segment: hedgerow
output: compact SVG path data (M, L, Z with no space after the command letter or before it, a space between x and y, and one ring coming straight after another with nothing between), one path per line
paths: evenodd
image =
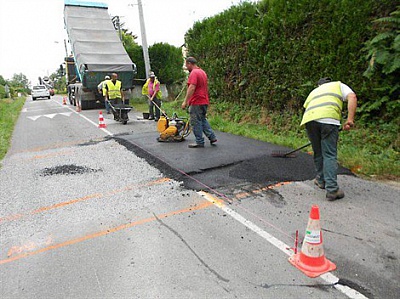
M382 98L382 91L393 83L393 78L376 80L373 76L368 77L363 75L369 64L365 51L366 44L377 34L373 21L391 14L400 2L391 0L285 0L264 0L257 3L244 2L227 10L222 13L195 23L185 36L189 54L197 58L201 67L208 73L211 98L227 102L246 109L250 107L259 107L273 112L290 111L301 114L303 102L320 77L330 77L348 84L358 94L359 106L368 106ZM375 118L384 118L389 122L399 116L384 107L388 106L399 108L398 96L387 99L373 114L365 109L360 112Z

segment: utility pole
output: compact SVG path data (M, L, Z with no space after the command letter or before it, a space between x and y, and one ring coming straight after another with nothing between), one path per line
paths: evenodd
M150 62L148 50L147 40L146 35L145 24L143 14L142 1L140 0L138 0L139 16L141 31L142 46L145 65L146 80L149 76L149 73L151 68L150 66Z

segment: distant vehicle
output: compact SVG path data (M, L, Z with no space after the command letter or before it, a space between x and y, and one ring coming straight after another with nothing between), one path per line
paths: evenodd
M31 93L32 99L34 101L39 98L44 98L51 99L50 92L45 85L35 85L37 86L33 86Z

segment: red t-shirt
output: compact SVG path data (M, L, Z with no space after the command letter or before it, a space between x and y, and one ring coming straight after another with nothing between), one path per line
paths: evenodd
M203 70L199 68L194 68L190 73L188 80L188 86L193 83L196 87L194 93L190 99L188 104L193 106L200 105L209 105L208 85L207 80L207 75Z

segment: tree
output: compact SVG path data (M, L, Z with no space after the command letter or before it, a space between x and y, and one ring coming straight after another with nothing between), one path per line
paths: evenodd
M127 30L123 29L122 32L122 39L125 49L132 61L132 62L136 64L137 69L137 73L136 77L139 78L145 78L145 70L142 47L137 44L135 40L137 39L137 36L133 35L132 33L128 33Z
M3 76L0 75L0 85L5 86L6 82L7 83Z
M9 82L12 93L13 94L14 92L29 93L29 87L30 83L26 76L24 74L20 73L18 74L14 74L12 78Z
M161 82L170 85L182 82L185 77L183 70L183 60L181 48L176 47L165 43L157 43L149 47L149 53L151 64L151 68L156 74Z
M50 80L54 83L54 87L57 91L58 92L62 92L66 91L66 77L61 74L59 70L56 71L50 75Z
M366 117L376 116L380 118L384 116L387 119L394 119L399 117L400 111L400 83L398 79L400 76L400 5L399 7L387 17L379 18L373 22L376 26L377 35L366 43L364 50L368 52L366 57L369 62L369 66L363 74L367 77L379 81L380 85L377 91L378 98L373 101L366 103L361 107Z

